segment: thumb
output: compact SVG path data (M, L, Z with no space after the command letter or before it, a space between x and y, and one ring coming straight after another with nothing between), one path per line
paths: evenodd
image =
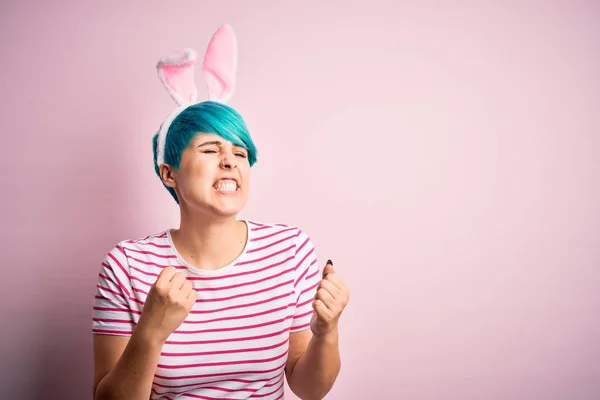
M323 273L322 275L324 279L329 273L334 273L335 271L334 267L333 266L333 262L329 259L324 269L323 268Z

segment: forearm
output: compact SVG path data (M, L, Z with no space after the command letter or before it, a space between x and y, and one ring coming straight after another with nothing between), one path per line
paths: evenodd
M100 381L95 392L94 400L118 400L122 399L133 400L141 399L146 400L150 398L153 378L155 373L162 347L162 344L153 340L142 330L136 329L132 335L119 360L108 374Z
M331 389L338 375L341 365L338 340L338 332L336 330L322 337L313 336L308 345L306 352L299 358L294 367L290 377L288 383L293 392L299 397L304 400L323 399Z

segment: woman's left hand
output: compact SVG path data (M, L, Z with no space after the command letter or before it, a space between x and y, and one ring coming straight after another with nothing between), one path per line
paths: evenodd
M313 303L314 313L311 322L311 329L314 336L324 336L337 331L339 317L340 317L349 300L350 292L348 288L336 273L330 260L329 260L323 271L323 276L318 289Z

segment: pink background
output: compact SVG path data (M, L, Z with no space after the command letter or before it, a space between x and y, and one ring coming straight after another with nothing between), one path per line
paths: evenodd
M312 236L322 262L331 257L354 294L341 322L343 369L328 399L600 399L600 5L595 1L485 2L307 2L247 1L111 2L26 2L14 0L0 5L2 154L1 241L2 246L0 387L3 399L90 398L92 368L91 309L100 259L119 240L138 237L178 224L177 208L152 170L151 136L174 104L159 83L154 68L157 58L188 45L203 52L210 35L222 23L231 23L240 38L239 85L233 104L245 117L261 152L253 175L252 197L242 218L300 225Z

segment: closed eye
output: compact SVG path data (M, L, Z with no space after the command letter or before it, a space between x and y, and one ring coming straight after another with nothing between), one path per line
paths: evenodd
M217 150L213 149L205 149L207 150L203 150L202 153L209 154L214 154L218 152ZM235 156L242 158L247 158L247 154L243 152L238 152L234 154L237 155Z

